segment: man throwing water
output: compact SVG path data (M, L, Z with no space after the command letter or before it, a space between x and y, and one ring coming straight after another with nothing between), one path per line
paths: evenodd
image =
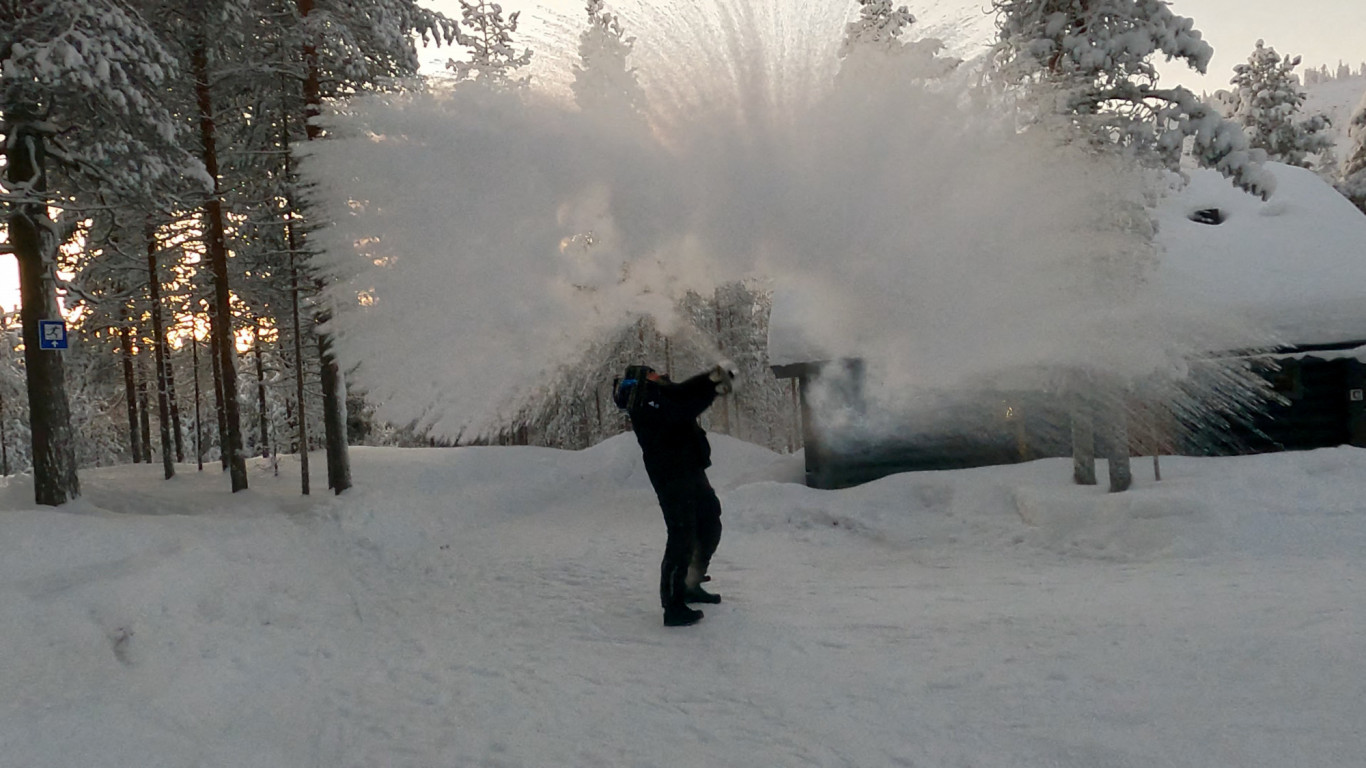
M667 541L661 567L660 595L666 626L689 626L703 618L703 612L689 607L687 603L720 603L720 596L707 592L701 586L722 533L720 503L704 472L710 465L710 445L698 419L717 397L731 392L737 369L725 361L710 370L676 384L646 365L629 366L616 387L613 399L628 415L643 454L644 465L662 510L667 529Z

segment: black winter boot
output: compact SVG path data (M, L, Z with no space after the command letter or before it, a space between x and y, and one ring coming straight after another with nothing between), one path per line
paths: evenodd
M685 605L680 604L665 608L663 619L664 626L672 627L693 625L700 621L704 615L703 611L690 608Z
M686 603L697 603L718 604L722 602L721 595L708 592L699 585L687 587L684 593L684 598Z

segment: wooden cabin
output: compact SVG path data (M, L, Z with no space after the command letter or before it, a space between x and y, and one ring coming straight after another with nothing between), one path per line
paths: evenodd
M1306 449L1347 444L1366 446L1366 216L1309 170L1272 163L1278 191L1268 203L1244 194L1213 171L1191 171L1191 183L1165 201L1157 213L1163 255L1153 282L1172 305L1227 314L1233 326L1256 330L1247 337L1282 341L1273 352L1249 356L1249 363L1262 371L1285 402L1272 404L1249 425L1228 428L1220 435L1196 435L1162 450L1186 454L1243 453ZM786 301L781 291L775 296L768 349L770 367L779 379L796 379L801 401L807 484L818 488L848 487L901 471L966 468L1071 454L1066 405L1025 379L1012 386L998 379L988 386L950 395L927 393L924 408L868 418L865 364L815 347L804 329L801 302ZM861 413L863 424L886 422L876 433L839 429L844 412ZM1236 349L1246 341L1234 335L1223 349ZM1146 437L1130 433L1131 445ZM1211 351L1212 358L1237 353Z

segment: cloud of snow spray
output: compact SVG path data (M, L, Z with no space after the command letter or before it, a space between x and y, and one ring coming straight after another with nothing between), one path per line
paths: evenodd
M950 89L939 93L893 77L863 84L835 78L844 17L828 8L801 15L775 13L762 4L717 4L684 12L621 14L641 52L632 63L649 98L646 118L581 112L558 93L498 94L473 87L357 98L330 117L334 138L311 148L306 167L336 224L314 236L325 251L315 263L332 277L340 355L360 365L352 376L392 423L418 422L445 436L490 431L559 367L573 363L589 343L648 314L667 332L686 327L673 314L678 297L741 278L772 279L800 301L799 332L819 354L874 360L881 393L893 401L1037 366L1085 370L1119 381L1172 373L1200 341L1192 327L1169 328L1158 299L1144 294L1142 277L1156 259L1143 235L1141 180L1120 168L1018 133L983 99Z

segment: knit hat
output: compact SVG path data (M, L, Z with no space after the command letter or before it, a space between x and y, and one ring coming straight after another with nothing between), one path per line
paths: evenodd
M626 368L624 375L614 381L613 400L618 408L628 411L633 409L648 375L656 371L651 367L646 365L631 365Z

